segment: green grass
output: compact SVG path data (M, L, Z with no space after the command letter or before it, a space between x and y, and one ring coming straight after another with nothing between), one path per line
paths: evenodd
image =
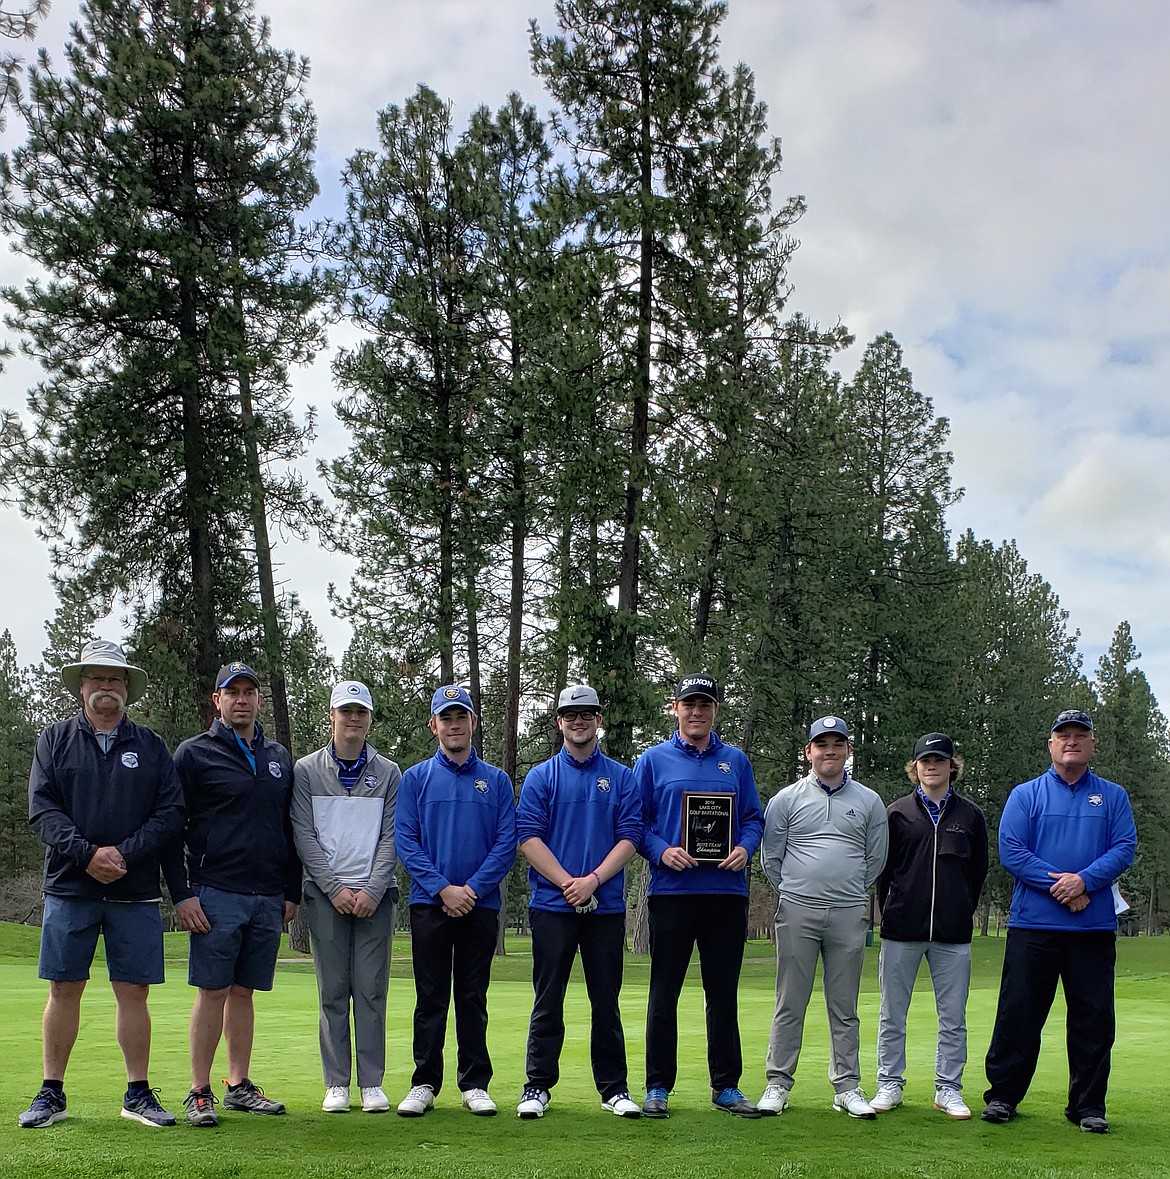
M871 1124L832 1113L824 1009L814 997L793 1105L782 1117L748 1122L709 1109L700 989L694 979L685 989L680 1013L685 1041L669 1121L623 1121L601 1112L589 1078L587 1008L579 976L573 979L561 1080L545 1119L521 1123L513 1113L523 1080L524 1041L531 1000L526 943L514 943L494 967L489 1038L497 1072L491 1089L502 1110L498 1119L476 1119L459 1110L451 1042L448 1081L436 1110L423 1119L321 1114L322 1083L317 1049L315 984L307 962L281 963L274 992L259 996L254 1078L290 1106L288 1118L269 1119L228 1114L219 1130L151 1130L117 1117L123 1073L113 1034L113 1004L103 971L97 968L83 1006L82 1030L68 1074L70 1120L42 1131L20 1131L15 1123L40 1078L39 1022L46 986L35 977L36 930L0 927L0 1176L257 1177L321 1176L326 1179L379 1176L574 1177L815 1176L1049 1179L1070 1176L1170 1176L1161 1108L1169 1094L1161 1067L1170 1055L1170 939L1124 939L1119 946L1118 1033L1110 1095L1111 1135L1085 1136L1062 1117L1066 1079L1060 999L1049 1023L1038 1077L1017 1121L1005 1127L950 1122L930 1109L933 1044L932 1003L925 983L911 1011L907 1105ZM151 993L155 1032L151 1082L162 1087L167 1107L179 1112L188 1086L186 1028L192 993L185 983L184 938L168 939L169 982ZM754 1099L763 1087L763 1060L772 1005L773 964L768 943L751 944L740 989L747 1094ZM983 1054L990 1034L1004 941L977 939L969 1018L971 1059L966 1077L970 1105L980 1105ZM387 1092L395 1103L409 1085L411 988L408 938L396 939L390 996ZM623 1000L632 1089L640 1096L647 961L629 958ZM870 952L861 997L864 1083L873 1092L877 954Z

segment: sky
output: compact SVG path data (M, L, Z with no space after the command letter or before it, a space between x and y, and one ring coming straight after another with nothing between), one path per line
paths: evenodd
M918 388L950 422L954 483L966 492L948 515L952 533L1016 542L1032 571L1049 581L1067 612L1090 674L1121 620L1130 621L1145 673L1163 706L1170 702L1170 511L1170 74L1170 5L1151 0L732 0L720 34L722 63L750 65L786 162L774 196L803 195L809 209L797 226L790 308L826 326L842 322L858 341L837 363L851 377L866 343L885 330L894 333ZM376 146L375 115L425 82L452 103L458 128L481 103L496 109L513 89L546 114L552 105L528 66L528 21L555 29L552 0L261 0L257 9L272 16L272 43L311 57L308 91L319 120L320 213L338 208L343 163L358 148ZM18 580L0 612L24 663L40 659L46 620L55 612L46 552L29 520L0 508L0 552ZM330 616L326 586L349 580L344 558L293 542L279 551L285 587L299 593L336 657L349 643L348 625ZM295 397L321 413L310 462L342 453L347 439L333 418L329 360L344 338L337 329L316 363L295 375ZM58 66L75 2L57 0L37 39ZM0 377L0 407L21 409L35 374L18 359ZM28 262L0 245L0 283L20 281ZM19 120L13 117L0 145L20 142Z

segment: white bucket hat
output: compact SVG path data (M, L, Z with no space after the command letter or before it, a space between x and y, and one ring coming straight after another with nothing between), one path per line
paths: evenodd
M145 694L147 683L147 675L143 669L129 664L121 647L116 643L106 640L93 640L85 644L76 663L63 666L60 670L61 679L67 689L75 696L80 697L81 670L85 667L117 668L126 672L128 681L127 705L132 704Z

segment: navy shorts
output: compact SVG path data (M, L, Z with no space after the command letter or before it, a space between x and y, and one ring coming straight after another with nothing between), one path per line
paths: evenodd
M189 984L202 989L217 990L236 985L254 990L272 990L283 922L284 897L280 896L239 894L204 885L195 885L195 891L211 927L210 933L190 933Z
M89 979L99 933L104 939L107 968L110 981L142 985L160 984L164 982L163 927L158 902L118 902L46 895L41 936L38 972L39 978L57 982L75 982Z

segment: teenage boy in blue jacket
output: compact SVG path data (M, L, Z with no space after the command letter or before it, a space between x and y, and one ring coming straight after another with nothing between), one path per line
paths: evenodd
M642 1108L645 1117L668 1118L668 1096L677 1076L678 1000L694 948L698 947L705 1000L708 1061L713 1107L740 1117L757 1118L761 1112L739 1091L742 1057L737 1005L737 990L746 938L748 890L746 870L763 832L763 816L751 764L741 749L723 743L715 730L720 690L710 674L701 671L681 677L670 706L679 727L669 739L645 751L634 764L634 775L642 790L644 831L641 853L650 863L649 912L651 963L646 1030L646 1096ZM682 845L683 794L689 791L732 795L732 851L720 862L701 862L686 851Z
M625 1045L619 1007L625 937L624 867L635 853L641 837L641 796L630 769L599 752L598 733L603 719L597 691L586 685L570 685L559 696L556 723L564 742L558 754L527 772L516 813L518 841L529 866L534 1000L527 1045L526 1084L516 1111L521 1118L541 1118L559 1076L559 1059L565 1037L564 999L573 961L578 948L591 1008L591 1065L603 1109L622 1117L639 1118L642 1109L629 1097Z
M982 1119L995 1124L1012 1120L1028 1089L1037 1065L1042 1031L1060 980L1066 1000L1069 1086L1065 1117L1088 1133L1107 1133L1106 1095L1115 1030L1114 984L1117 922L1112 885L1133 862L1137 835L1128 794L1120 785L1098 777L1089 767L1095 748L1093 721L1080 710L1065 710L1055 718L1048 743L1053 765L1045 774L1015 787L1009 796L999 826L999 861L1015 880L995 1026L986 1059L987 1088Z
M479 759L471 739L479 721L467 690L457 685L444 685L433 693L428 727L438 742L434 756L404 772L397 797L394 838L398 857L411 877L410 904L412 957L416 994L413 1028L414 1071L411 1088L396 1110L400 1116L422 1116L432 1108L443 1081L443 1049L452 994L455 1002L459 1086L462 1106L476 1116L494 1116L498 1109L486 1090L493 1072L486 1040L488 1016L486 999L501 907L501 884L516 856L515 794L507 773Z

